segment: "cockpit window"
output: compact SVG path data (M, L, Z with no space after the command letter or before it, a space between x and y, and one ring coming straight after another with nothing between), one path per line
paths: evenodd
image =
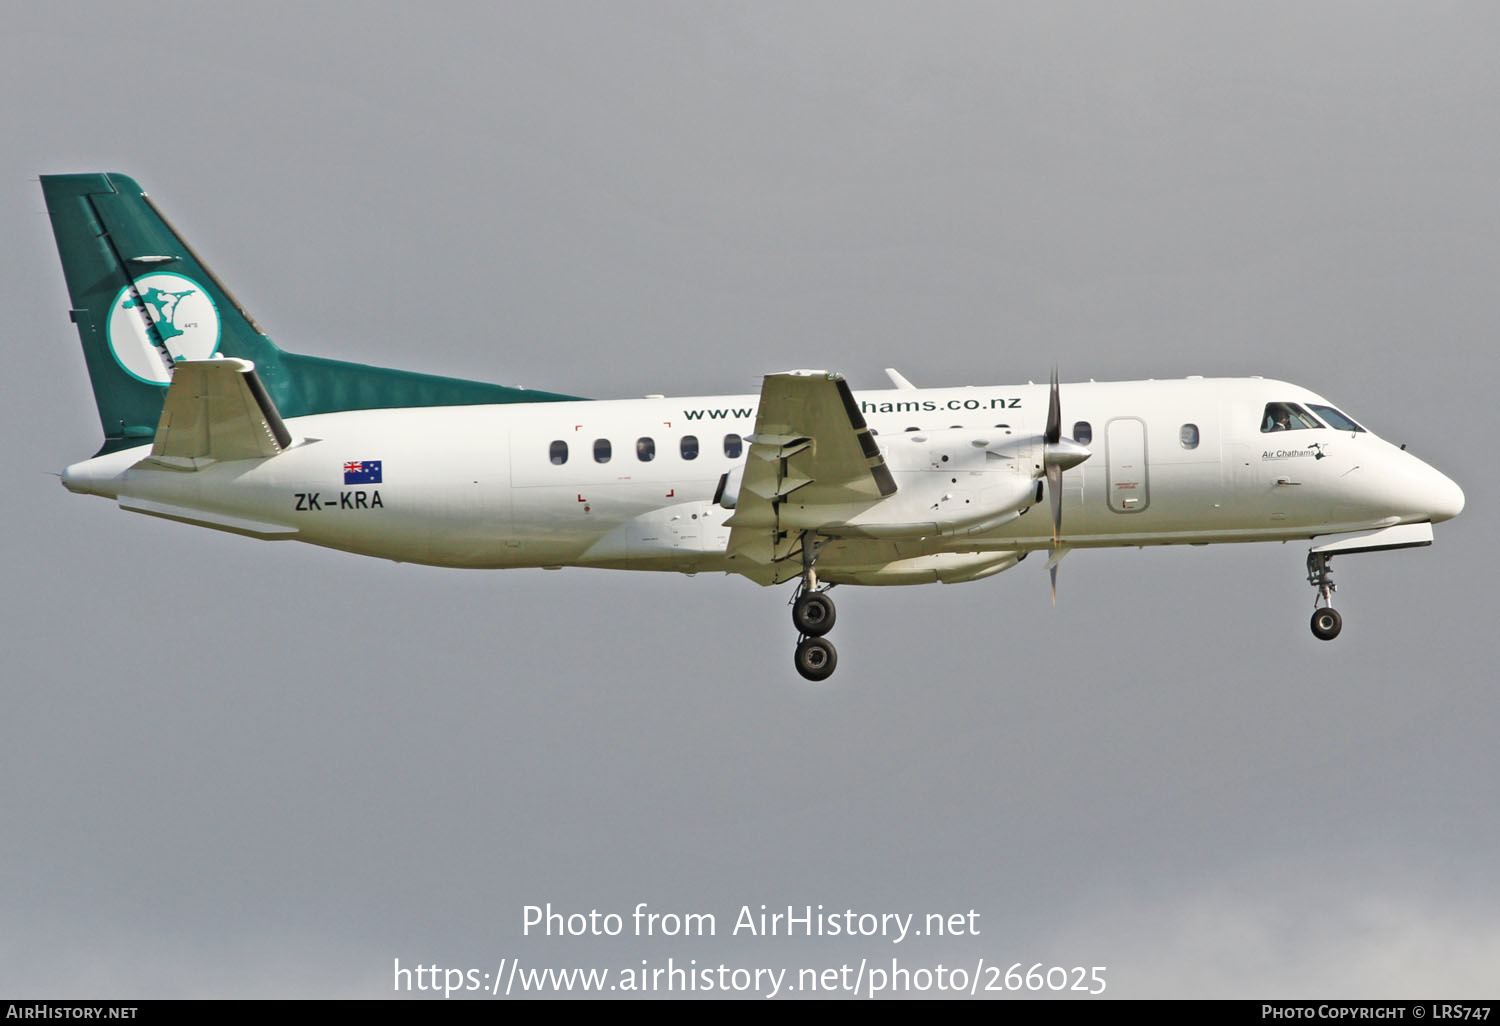
M1261 432L1268 432L1286 430L1315 429L1323 426L1310 414L1296 403L1271 402L1266 405L1262 421Z
M1323 419L1329 426L1337 430L1355 432L1365 432L1365 429L1337 409L1325 405L1309 404L1310 409Z

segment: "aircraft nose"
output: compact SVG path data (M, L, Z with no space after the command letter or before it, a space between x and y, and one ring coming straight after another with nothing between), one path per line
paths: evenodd
M1434 523L1448 520L1454 518L1464 509L1465 497L1461 488L1444 474L1429 467L1431 480L1428 486L1428 504L1432 514L1431 518Z

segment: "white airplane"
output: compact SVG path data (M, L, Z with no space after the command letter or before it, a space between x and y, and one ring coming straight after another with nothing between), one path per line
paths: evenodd
M835 669L833 586L956 583L986 578L1045 550L1055 593L1057 562L1073 548L1291 540L1353 535L1311 546L1306 573L1315 593L1312 632L1325 641L1339 634L1342 619L1331 607L1333 555L1430 545L1433 524L1459 515L1465 496L1453 481L1303 387L1257 378L1068 384L1066 435L1060 384L923 389L888 369L894 388L856 393L839 373L800 369L765 376L760 395L598 401L295 355L278 350L133 180L115 173L41 178L106 439L98 454L63 471L66 489L115 499L122 509L262 539L294 540L397 561L470 568L577 567L739 574L763 585L794 581L795 668L809 681L825 680Z

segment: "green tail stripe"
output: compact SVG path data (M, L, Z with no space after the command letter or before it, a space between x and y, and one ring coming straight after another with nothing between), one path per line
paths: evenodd
M43 175L42 184L73 308L70 315L79 332L105 436L101 453L144 443L154 435L161 411L171 362L185 358L203 358L217 352L254 361L261 381L283 418L364 409L565 401L580 397L286 353L276 347L131 178L122 174ZM196 313L178 318L173 312L191 308ZM159 276L139 289L136 283L151 275ZM211 330L217 322L216 346Z

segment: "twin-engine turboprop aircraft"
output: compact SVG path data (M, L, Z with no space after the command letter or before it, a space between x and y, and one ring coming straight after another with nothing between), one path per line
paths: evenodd
M1073 548L1288 540L1366 532L1312 546L1306 564L1315 595L1312 632L1324 640L1338 635L1342 619L1330 606L1332 556L1431 544L1432 524L1458 515L1465 499L1457 484L1304 387L1261 378L1152 381L921 389L891 370L892 389L855 393L837 372L797 370L765 376L760 395L599 401L296 355L279 350L132 180L116 173L41 178L105 435L100 453L63 472L68 490L113 498L124 509L263 539L290 539L394 560L458 567L577 567L736 573L764 585L794 581L795 666L807 680L825 680L835 669L833 586L973 582L1044 550L1055 588L1058 561Z

